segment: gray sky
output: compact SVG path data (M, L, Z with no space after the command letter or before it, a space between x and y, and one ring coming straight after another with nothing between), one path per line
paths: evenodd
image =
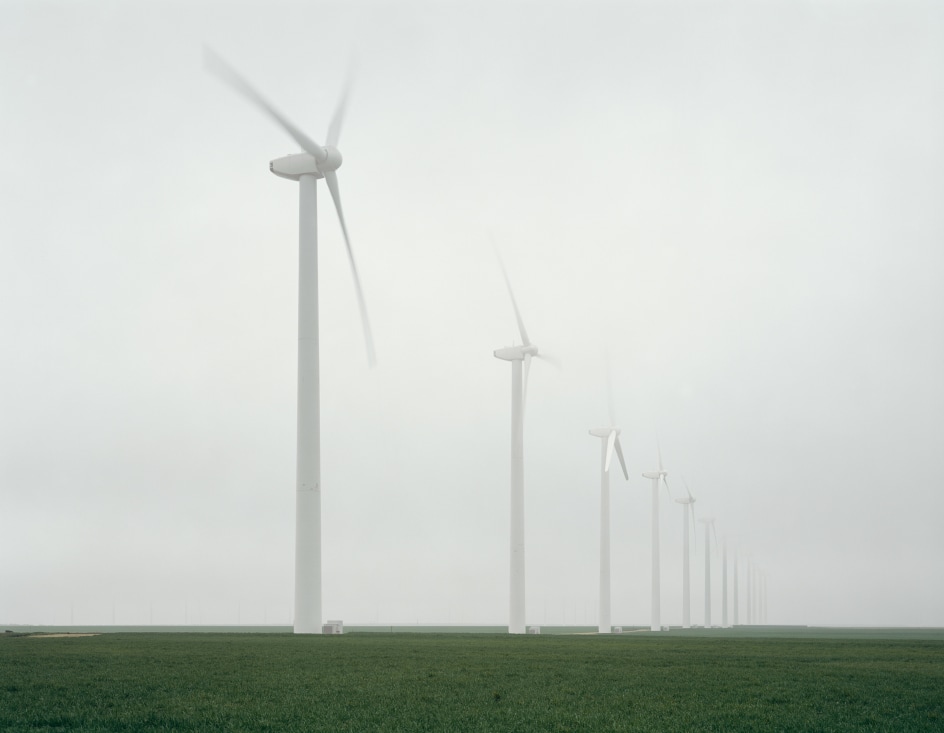
M491 352L516 341L516 325L489 237L502 251L531 338L562 365L533 364L525 429L527 623L595 623L598 573L599 445L587 429L606 423L605 354L631 476L613 480L613 621L618 624L649 624L650 496L641 472L656 467L656 429L674 492L687 480L700 516L711 516L768 574L770 623L944 626L942 459L944 403L944 10L934 2L322 3L0 2L0 325L3 367L0 401L0 623L289 622L292 599L298 186L268 173L268 160L297 150L291 138L202 68L204 42L226 57L309 135L322 142L351 57L359 68L341 140L341 192L375 333L380 364L370 371L339 229L322 186L321 246L324 614L347 622L507 623L510 367ZM663 622L680 623L682 507L662 501ZM703 537L693 561L693 621L702 623Z

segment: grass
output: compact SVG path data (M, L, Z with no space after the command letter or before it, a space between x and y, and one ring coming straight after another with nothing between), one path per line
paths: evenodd
M0 731L19 731L737 731L939 731L944 729L944 642L939 640L698 637L634 634L615 636L527 636L460 634L347 634L337 637L298 637L286 634L113 634L81 638L0 637Z

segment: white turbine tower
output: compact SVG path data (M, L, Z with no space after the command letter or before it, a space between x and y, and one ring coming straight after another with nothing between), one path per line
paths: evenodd
M369 364L374 364L374 349L366 308L342 210L336 171L343 161L337 146L347 95L343 93L329 127L325 146L320 146L296 127L216 54L205 48L204 58L207 68L236 91L271 117L304 151L270 161L270 170L274 175L299 182L299 239L297 421L295 588L294 633L318 634L322 631L320 425L318 278L316 186L318 179L324 178L332 197L343 235L365 335Z
M660 613L661 590L660 585L660 551L659 528L659 508L658 503L660 482L664 485L671 500L671 496L666 479L667 473L663 468L661 453L661 449L657 444L659 464L659 470L655 472L643 472L643 477L650 479L652 491L651 524L651 547L652 563L651 596L651 631L657 631L661 630Z
M622 449L619 441L620 429L616 427L611 402L610 407L611 427L595 428L589 431L590 435L601 438L601 494L600 517L600 572L598 633L610 633L611 629L610 564L610 477L609 470L614 448L624 475L628 481L628 474Z
M694 523L695 519L694 508L695 500L683 479L687 496L679 499L675 499L676 503L683 505L683 610L683 628L691 628L690 613L690 554L689 538L690 532L695 530ZM692 526L690 530L689 518L691 514Z
M746 590L747 601L746 605L747 625L754 625L753 606L753 562L751 557L749 554L747 560L746 583L747 583Z
M762 596L761 619L761 623L767 625L767 600L768 596L767 591L767 574L764 570L762 577Z
M737 544L735 544L733 559L733 624L736 628L739 624L739 573L738 560L739 552Z
M512 363L511 450L510 544L510 585L509 634L525 634L525 570L524 515L523 438L523 420L531 358L539 355L538 347L530 341L521 316L506 272L502 264L502 272L512 303L523 345L503 348L494 351L494 356Z
M717 544L717 539L714 527L714 518L706 518L699 521L705 525L705 620L704 624L705 628L711 628L711 582L710 559L710 538L712 533L715 533L715 544Z
M722 542L722 628L729 628L728 617L728 572L727 549L728 543L726 535Z

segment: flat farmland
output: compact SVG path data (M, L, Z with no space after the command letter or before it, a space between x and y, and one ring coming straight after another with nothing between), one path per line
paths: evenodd
M78 637L0 636L0 731L853 731L944 731L944 640L909 633L837 638L837 634L757 636L701 634L546 635L513 637L505 634L353 633L333 637L237 633L114 633Z

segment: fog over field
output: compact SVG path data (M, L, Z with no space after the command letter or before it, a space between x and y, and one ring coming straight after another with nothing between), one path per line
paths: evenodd
M500 251L531 339L561 364L532 364L524 431L528 624L595 624L599 559L599 441L587 432L608 422L606 366L630 477L612 476L612 623L649 625L650 488L640 473L657 468L657 436L674 497L690 486L698 518L715 516L718 535L741 549L742 622L747 556L766 573L771 624L944 626L944 205L944 7L935 2L379 2L51 2L0 0L0 357L0 624L290 623L293 593L298 185L271 175L268 161L298 150L294 140L203 68L204 44L218 51L312 138L322 142L353 57L357 71L341 137L340 191L376 340L378 365L369 369L343 240L325 186L319 185L324 615L350 623L507 623L511 369L491 352L521 342L492 242ZM682 507L662 495L662 623L681 624ZM700 524L692 564L692 621L703 623L704 538ZM713 573L714 623L721 622L720 577Z

